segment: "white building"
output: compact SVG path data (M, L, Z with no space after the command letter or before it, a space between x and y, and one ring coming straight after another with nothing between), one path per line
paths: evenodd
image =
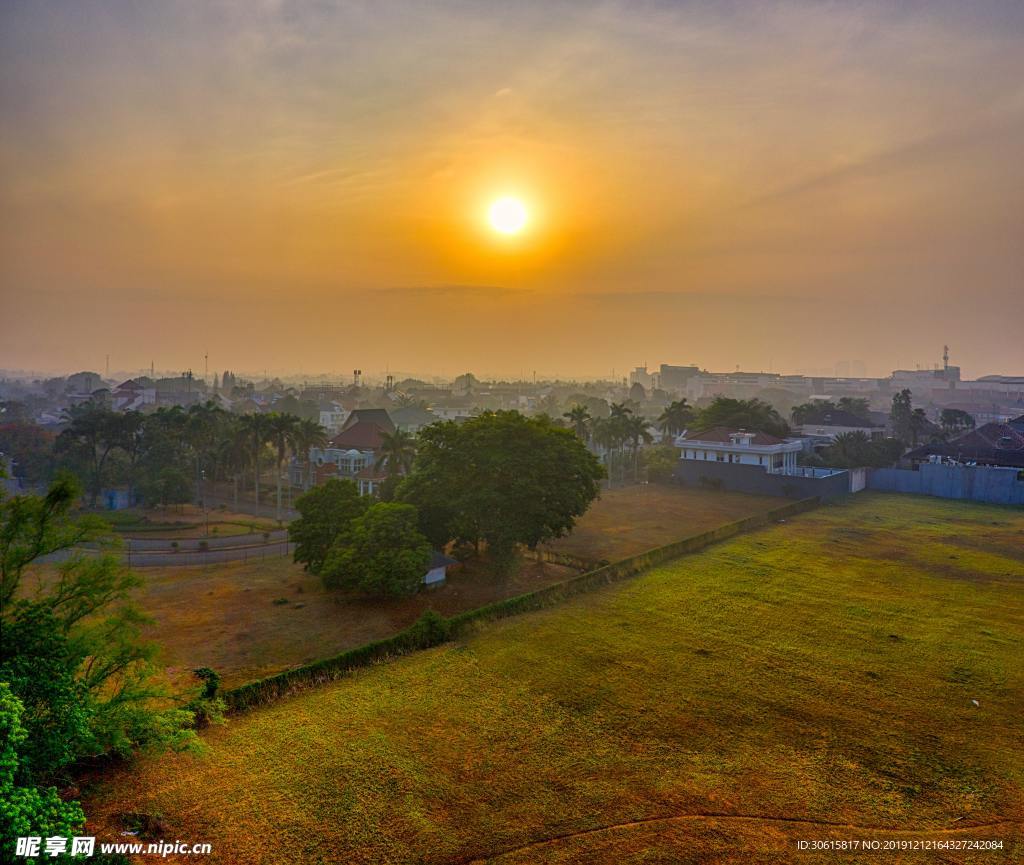
M678 438L675 443L681 450L681 460L709 461L759 466L769 473L790 474L797 472L797 455L803 448L802 442L782 439L765 433L716 427L711 429L688 433Z

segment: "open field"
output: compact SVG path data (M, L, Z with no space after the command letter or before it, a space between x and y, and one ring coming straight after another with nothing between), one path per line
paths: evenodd
M547 548L593 561L615 561L787 503L787 499L709 491L664 484L644 484L602 491L601 496L580 520L571 535L549 544Z
M146 635L164 646L164 661L172 678L188 677L193 668L207 665L219 671L227 688L376 639L387 637L413 623L428 606L449 615L566 579L575 572L554 564L526 563L508 581L499 581L478 572L479 565L452 568L447 584L406 599L384 602L349 597L324 589L319 578L307 573L288 556L200 566L142 568L145 584L138 598L140 606L155 620Z
M989 862L1021 861L1024 793L1024 511L928 499L865 494L714 546L621 584L573 599L562 606L485 626L464 640L357 672L351 677L231 719L206 733L207 754L145 759L110 775L87 794L88 831L114 836L126 811L162 816L165 837L211 842L216 863L422 863ZM797 853L796 841L825 839L891 842L1000 839L1002 852Z

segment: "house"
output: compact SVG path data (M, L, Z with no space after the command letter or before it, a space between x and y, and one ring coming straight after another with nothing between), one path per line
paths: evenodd
M324 401L319 404L319 424L327 430L329 434L335 434L340 432L350 413L341 403L330 401Z
M1005 423L987 423L947 442L935 442L916 448L905 455L904 459L913 464L924 462L945 462L994 466L1024 469L1024 414Z
M681 460L710 461L759 466L769 473L783 473L796 467L796 456L804 448L800 442L783 439L759 431L733 430L723 427L688 433L676 439L675 445L681 449Z
M324 448L311 448L309 458L315 469L316 482L320 483L330 477L349 479L357 483L361 494L375 494L386 476L376 470L375 465L382 443L382 434L394 432L395 427L385 409L355 409L348 417L337 434L331 438Z
M155 405L157 401L157 392L155 387L148 387L133 379L129 379L116 387L110 394L112 409L122 411L134 411L141 410L144 405Z
M805 447L800 439L784 439L760 431L734 430L722 427L686 433L676 439L675 444L680 450L680 459L673 476L678 483L704 486L712 489L797 498L817 497L828 498L863 488L863 474L858 475L845 471L797 465L797 456Z
M427 573L423 576L423 582L425 585L432 586L444 583L446 579L447 568L453 565L458 564L457 560L439 551L434 550L432 553Z

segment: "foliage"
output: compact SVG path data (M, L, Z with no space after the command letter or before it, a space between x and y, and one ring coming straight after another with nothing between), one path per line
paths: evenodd
M906 444L915 438L913 417L912 394L909 389L904 389L893 395L890 413L890 423L895 437Z
M393 432L381 432L381 444L375 466L377 470L385 469L389 478L408 473L412 465L415 454L415 437L409 433L400 429Z
M562 415L570 424L573 430L578 437L584 441L588 440L590 432L590 425L593 419L592 415L585 405L578 404L574 404L572 408Z
M647 469L648 479L652 481L665 481L670 480L679 463L679 449L669 443L643 450L643 462Z
M37 787L30 781L25 781L26 772L23 765L25 744L29 734L22 722L24 707L6 682L0 682L0 862L13 864L16 838L26 836L72 836L85 823L85 816L78 802L61 800L54 787Z
M295 505L301 516L288 524L289 540L295 544L294 561L303 563L310 572L319 574L329 551L339 535L348 531L353 520L364 513L368 505L368 501L360 497L355 483L348 480L331 479L298 498Z
M32 771L56 771L76 758L115 752L124 754L139 746L189 747L195 738L186 728L192 716L177 707L153 665L156 647L140 637L145 618L130 604L130 594L141 582L110 550L109 527L93 516L75 518L69 510L79 491L72 479L60 477L45 496L17 496L0 503L0 563L3 591L0 616L5 632L2 675L25 705L25 723L32 737ZM55 567L55 579L40 584L33 595L18 597L25 568L45 554L68 550L68 557ZM88 540L100 547L93 555L73 549ZM19 638L7 641L8 631Z
M658 419L658 424L663 433L673 437L678 435L686 429L694 419L695 413L693 407L689 405L687 399L683 398L672 402L664 409Z
M49 480L55 468L52 450L55 436L41 427L28 421L13 421L0 424L0 452L13 460L15 467L15 475L33 484Z
M940 424L944 433L948 436L956 436L975 428L976 422L973 416L963 410L946 408L942 410L940 416Z
M392 502L380 502L373 505L362 515L353 520L349 529L336 539L328 554L322 570L325 584L330 587L352 589L376 597L398 597L416 593L431 562L431 545L419 529L416 509L412 505Z
M435 424L421 431L418 455L412 471L399 489L399 498L418 507L423 534L438 548L452 540L477 545L484 541L495 558L510 557L517 543L535 547L538 543L565 535L597 495L603 472L598 462L571 430L556 428L548 418L526 418L514 411L487 412L460 425L451 422Z
M780 437L788 435L790 431L788 424L770 404L756 398L748 399L735 399L717 395L710 404L699 412L695 422L695 428L706 429L722 426L734 429L745 429L751 431L759 431Z

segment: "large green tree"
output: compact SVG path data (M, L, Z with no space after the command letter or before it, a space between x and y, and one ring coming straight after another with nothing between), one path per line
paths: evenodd
M376 597L399 597L416 593L428 569L431 553L430 543L418 528L418 514L412 505L394 502L380 502L373 505L362 515L353 520L348 531L339 536L329 552L323 567L323 575L326 586L355 590Z
M288 525L289 540L295 544L294 561L303 563L311 573L320 573L328 553L339 536L349 531L353 520L363 514L369 505L368 499L360 497L357 486L351 480L331 479L296 499L295 506L301 515Z
M484 541L495 558L508 561L518 543L534 548L538 543L567 534L598 494L603 468L572 430L557 428L549 418L527 418L514 411L487 412L460 425L452 422L435 424L420 432L418 454L412 470L399 489L398 498L417 506L420 514L420 524L430 541L440 547L453 540L479 545Z

